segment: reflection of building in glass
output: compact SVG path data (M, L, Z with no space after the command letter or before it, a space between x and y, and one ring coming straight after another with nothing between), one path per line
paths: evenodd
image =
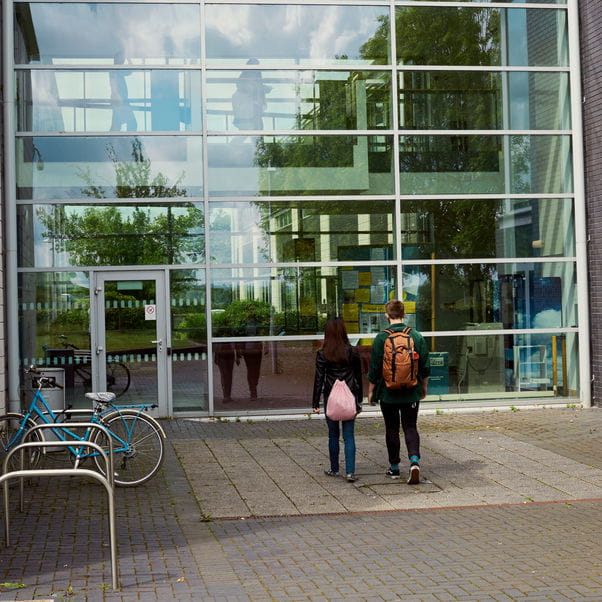
M5 143L17 149L7 168L15 190L3 189L3 206L10 208L8 273L20 282L10 292L8 326L11 399L19 395L18 368L43 356L42 349L57 331L102 354L109 341L126 360L134 384L155 382L161 415L304 410L315 349L328 316L341 315L352 338L367 353L387 298L403 298L410 323L427 334L439 371L435 398L460 403L588 400L588 314L576 309L586 301L580 112L576 41L568 38L575 16L566 4L448 5L359 5L337 0L331 5L297 3L293 5L260 3L242 6L217 3L198 4L101 3L93 6L67 2L15 3L15 58L8 57L5 84L10 103L15 98L15 124L5 124ZM268 352L255 366L223 360L222 351L248 342ZM92 40L63 35L66 18L98 33ZM227 24L236 10L245 11L234 38ZM102 361L93 360L96 384L103 383ZM242 405L260 384L253 407ZM320 36L325 22L330 23L330 37ZM155 321L143 312L156 307Z

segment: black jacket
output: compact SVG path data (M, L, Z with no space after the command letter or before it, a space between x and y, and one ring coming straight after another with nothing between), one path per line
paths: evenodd
M344 380L352 392L355 396L357 411L361 411L362 406L363 394L361 364L359 354L356 348L349 346L347 347L348 362L339 364L325 360L322 348L316 353L316 367L313 392L313 398L312 402L313 408L319 408L321 395L323 392L324 405L326 410L327 399L336 380Z

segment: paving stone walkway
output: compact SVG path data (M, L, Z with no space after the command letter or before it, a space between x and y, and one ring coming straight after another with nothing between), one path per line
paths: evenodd
M214 422L181 419L162 421L168 434L167 457L162 472L144 487L116 490L120 590L112 591L105 494L95 482L70 479L35 479L26 488L25 513L19 513L16 493L11 490L11 547L0 550L0 601L7 600L468 600L602 600L602 410L567 408L501 412L449 413L421 416L423 481L415 486L385 479L386 457L382 424L378 417L361 418L356 425L359 480L354 484L322 474L328 462L326 428L323 420Z

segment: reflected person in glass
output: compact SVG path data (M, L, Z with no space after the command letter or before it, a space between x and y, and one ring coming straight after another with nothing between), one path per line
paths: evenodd
M110 97L110 102L112 109L112 114L111 131L121 131L122 125L125 125L125 131L137 131L137 122L130 104L128 89L125 77L131 74L131 71L121 70L112 70L109 74L111 96ZM114 61L114 65L120 65L126 62L123 51L120 51L115 54Z
M357 414L361 413L363 396L361 363L358 350L350 345L344 321L340 317L329 318L325 326L323 346L317 351L312 405L314 413L319 413L320 398L323 394L324 408L326 414L327 399L337 379L345 381L347 385L355 397ZM324 471L327 476L339 476L340 424L342 424L342 432L344 444L345 465L346 479L350 482L356 481L355 470L355 446L354 431L355 419L340 422L332 420L326 415L326 420L328 428L328 443L330 462L330 469Z
M261 71L257 70L242 71L236 84L237 88L232 97L232 106L234 117L233 124L240 130L259 130L263 129L263 115L266 105L266 94L271 90L271 86L266 86L263 82ZM254 65L260 62L256 59L248 59L247 64Z
M233 376L234 363L239 364L240 360L237 355L236 351L235 344L231 342L214 343L214 360L219 369L224 403L231 401L232 384Z
M268 348L260 341L245 341L236 344L237 366L240 361L240 357L244 360L246 368L250 399L255 400L258 395L258 387L261 371L262 356L268 354ZM254 320L250 319L247 323L245 330L247 336L256 336L258 331L257 324Z

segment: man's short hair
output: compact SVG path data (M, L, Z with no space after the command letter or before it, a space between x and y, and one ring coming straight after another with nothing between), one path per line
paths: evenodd
M400 300L396 299L392 299L387 302L385 306L385 313L392 319L400 319L404 317L405 313L403 304Z

